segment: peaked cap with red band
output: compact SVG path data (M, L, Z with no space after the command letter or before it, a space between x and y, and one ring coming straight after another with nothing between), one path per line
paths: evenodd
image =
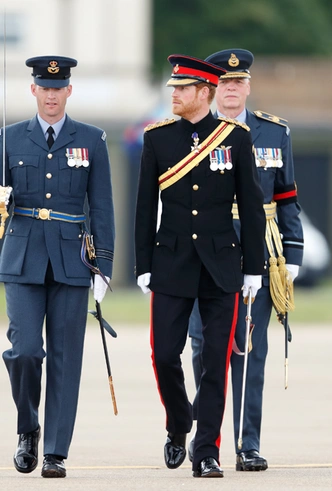
M169 56L168 60L173 67L172 75L166 84L167 86L188 85L199 84L197 83L205 82L217 86L218 82L220 76L225 74L227 71L222 68L205 61L188 56L175 54Z

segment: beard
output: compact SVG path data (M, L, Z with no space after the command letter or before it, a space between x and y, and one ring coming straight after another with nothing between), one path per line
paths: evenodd
M197 96L195 96L195 98L191 101L186 103L179 101L179 103L177 104L172 104L172 110L173 114L181 117L185 119L189 120L195 116L200 112L201 107L199 103L198 102Z

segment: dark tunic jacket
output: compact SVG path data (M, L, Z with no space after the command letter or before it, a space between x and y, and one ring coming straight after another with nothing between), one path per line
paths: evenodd
M220 123L211 113L194 125L185 119L145 132L140 171L135 226L136 276L151 271L151 291L185 297L197 297L201 268L203 264L213 278L216 285L226 292L238 292L243 284L242 273L256 275L264 273L264 250L265 216L263 208L263 195L260 187L252 150L252 143L250 132L240 126L236 126L220 145L230 146L233 169L222 172L210 170L210 156L204 159L191 171L177 182L161 192L162 211L160 225L157 232L157 223L159 196L158 177L190 153L193 142L192 134L197 131L201 144ZM231 210L234 199L236 194L241 221L241 250L233 225Z

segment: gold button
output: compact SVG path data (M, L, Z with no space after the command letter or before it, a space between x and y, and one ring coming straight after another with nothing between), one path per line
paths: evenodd
M192 237L192 239L196 240L197 238L197 234L193 234Z
M46 176L49 180L50 179L52 178L52 174L51 173L47 173Z
M155 244L158 246L161 244L158 242Z
M232 243L232 247L235 247L235 245L236 244Z
M199 187L196 183L194 186L193 184L193 190L196 191L200 188Z
M47 199L50 199L52 195L50 194L52 193L47 193L46 196Z
M23 165L23 161L19 161L19 165Z
M52 159L53 157L54 156L50 153L47 155L48 159Z
M81 238L82 236L82 234L80 234L79 233L78 238Z
M192 214L195 216L198 215L198 211L196 210L192 210Z
M10 229L10 233L13 233L13 229Z
M221 169L220 174L224 174L224 170L222 170Z

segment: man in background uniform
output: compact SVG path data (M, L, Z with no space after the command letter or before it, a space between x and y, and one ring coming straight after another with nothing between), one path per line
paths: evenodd
M18 411L17 429L19 436L18 446L14 456L14 466L20 473L31 473L38 465L38 444L41 434L39 422L42 365L45 355L47 372L44 429L44 459L41 473L44 478L66 476L65 464L73 432L77 408L91 273L81 258L82 241L86 230L83 208L86 198L89 206L89 217L98 265L106 281L98 274L94 281L94 298L101 303L112 275L114 240L114 219L110 167L105 133L98 128L72 120L65 112L66 99L71 95L70 69L78 64L73 58L54 56L43 56L27 59L26 66L31 67L34 80L30 90L37 100L38 114L30 120L17 123L7 127L1 133L0 149L5 144L5 185L12 188L13 214L7 228L0 260L0 281L4 282L9 323L8 338L13 346L2 354L10 379L13 397ZM42 333L44 320L46 324L46 346L44 346Z
M242 442L242 449L238 450L238 443L241 401L245 338L245 326L246 306L240 302L235 338L236 344L231 358L233 397L233 418L236 455L236 471L257 471L266 470L268 466L267 460L259 454L262 411L262 403L265 363L268 349L267 332L273 304L282 307L282 300L276 298L272 299L269 284L271 276L275 277L276 261L280 262L279 269L285 266L292 282L296 278L303 255L303 234L301 222L299 217L300 209L297 199L290 132L286 121L261 111L250 112L245 106L247 97L250 93L250 69L254 58L251 52L241 49L227 49L210 55L206 60L225 69L226 73L221 76L216 93L217 117L228 117L247 124L250 128L255 151L255 158L261 185L264 195L264 204L267 220L267 237L265 255L265 272L262 285L252 306L252 316L254 327L252 334L252 349L248 358ZM192 338L193 366L196 385L199 386L202 373L202 363L201 354L203 343L202 324L196 303L189 324L189 334ZM236 203L233 208L234 224L238 237L240 237L240 222Z
M187 396L181 364L181 355L187 339L188 322L195 298L199 299L200 314L204 320L203 371L198 397L198 421L192 468L194 477L223 477L219 459L220 433L226 398L227 376L236 321L240 290L244 283L243 295L247 296L250 287L254 296L261 285L264 262L264 238L265 220L262 195L253 156L251 136L247 125L214 118L210 109L219 77L224 71L204 61L184 55L172 55L168 58L173 67L173 73L167 85L172 87L172 112L181 118L153 124L146 128L140 169L135 228L136 265L137 283L145 294L152 291L151 306L151 341L153 365L162 402L165 406L167 438L164 448L165 464L173 470L182 464L186 455L185 443L192 426L192 407ZM239 243L234 230L231 210L235 192L243 225L241 233L243 264L242 270ZM157 219L159 190L161 191L162 213L158 232Z

